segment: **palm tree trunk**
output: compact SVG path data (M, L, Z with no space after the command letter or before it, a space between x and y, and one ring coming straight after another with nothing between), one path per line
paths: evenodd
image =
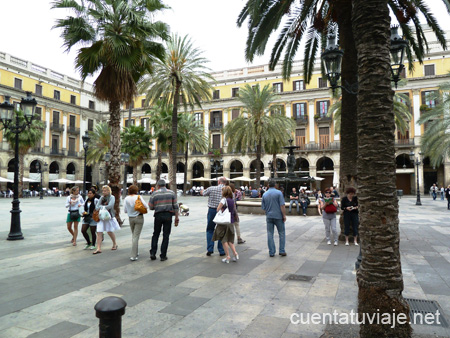
M349 93L344 90L342 92L341 115L340 147L339 190L343 195L348 187L352 187L357 188L357 159L358 153L357 132L357 95ZM340 45L345 51L342 66L342 84L351 84L358 83L357 68L357 53L351 23L352 0L341 0L335 7L338 15L339 31L339 41ZM344 227L343 214L341 214L339 222L341 231L340 239L344 241Z
M157 152L157 162L156 177L156 181L159 181L160 179L162 168L162 151L159 146Z
M256 183L256 189L259 189L260 185L261 171L261 157L262 149L261 140L259 140L259 142L256 148L256 180L255 185Z
M391 324L376 323L370 326L367 321L360 326L360 337L411 337L411 328L409 323L409 308L402 296L403 284L399 246L399 237L398 202L395 194L396 189L394 135L395 127L393 109L393 93L390 82L390 62L389 47L390 19L387 0L353 0L353 29L358 55L359 90L358 95L358 178L361 227L360 225L362 262L357 274L357 280L359 288L358 299L358 315L388 314L396 319L401 312L408 319L405 324L396 323L394 328Z
M277 168L276 154L272 154L273 158L272 157L272 162L274 177L278 177Z
M19 179L18 186L19 192L18 190L19 196L18 194L19 198L22 198L23 196L23 186L24 168L24 157L25 155L19 152Z
M120 102L110 102L109 105L110 117L109 126L111 131L110 148L111 158L108 175L109 177L112 194L115 198L115 202L114 209L116 214L116 218L120 225L122 221L120 217L120 181L121 177L120 154L121 147L120 130Z
M180 92L181 83L179 79L175 79L176 83L175 88L173 102L172 125L172 132L171 145L170 160L171 160L169 172L170 182L170 188L173 192L177 193L176 178L176 168L177 160L176 162L177 150L177 135L178 113L178 107Z
M185 157L184 177L183 192L184 197L186 195L187 185L187 173L188 155L188 144L186 144Z
M137 186L137 177L138 171L137 173L138 169L138 164L136 163L133 167L133 184Z

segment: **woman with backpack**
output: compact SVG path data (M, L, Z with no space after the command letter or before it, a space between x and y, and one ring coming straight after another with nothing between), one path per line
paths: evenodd
M138 187L132 184L128 189L128 195L124 201L124 212L128 214L131 232L132 234L132 244L130 260L134 261L138 260L139 253L138 252L138 243L143 226L144 222L144 218L143 214L147 213L149 207L148 205L141 196L137 195L138 191Z
M110 237L113 243L111 250L117 250L118 246L116 243L116 239L114 231L121 229L115 217L114 205L115 203L115 197L112 195L111 188L106 185L102 187L102 196L98 201L95 209L99 211L99 215L100 219L97 223L97 248L92 254L98 254L102 252L101 248L103 237L103 232L106 231Z
M96 229L98 225L92 217L98 200L95 196L96 192L94 188L88 189L88 197L84 205L84 211L83 216L82 228L81 232L87 243L84 250L88 249L93 250L95 249L97 233ZM89 236L87 232L90 228L92 240Z
M66 219L67 229L71 233L72 237L71 241L73 246L75 246L78 244L76 243L78 232L78 225L80 221L80 217L79 208L83 206L84 202L83 198L79 194L79 187L75 186L70 189L71 193L66 200L66 208L68 208L68 214ZM73 224L73 229L71 228Z
M336 214L338 206L337 202L334 197L331 196L332 190L327 187L324 193L325 194L324 198L319 201L322 212L322 216L325 227L325 232L328 245L332 245L331 244L330 232L333 232L334 244L336 247L338 244L338 235L336 227Z

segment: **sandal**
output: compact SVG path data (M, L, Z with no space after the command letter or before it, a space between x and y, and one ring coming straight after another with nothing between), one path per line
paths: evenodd
M72 242L73 247L74 246L77 246L77 243L76 242Z
M116 245L112 247L111 250L113 250L113 251L118 249L118 245Z
M244 244L246 241L241 238L238 239L238 244Z
M96 250L92 253L95 254L93 255L98 254L103 252L99 250Z

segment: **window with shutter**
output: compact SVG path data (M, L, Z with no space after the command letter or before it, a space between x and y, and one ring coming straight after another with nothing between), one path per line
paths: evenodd
M62 98L60 98L61 96L60 91L56 90L54 90L54 98L55 100L59 100Z
M36 107L35 110L34 119L38 120L42 120L42 108L40 107Z
M437 102L436 98L437 94L436 91L423 91L422 94L422 105L426 105L429 108L433 108L436 106Z
M306 141L306 134L305 129L296 129L295 134L296 147L297 146L301 148L299 149L305 149Z
M318 116L320 118L326 117L328 112L330 101L328 100L324 100L326 101L318 101L316 104L316 116Z
M281 83L275 83L274 82L273 87L274 92L279 93L283 92L283 84Z
M41 96L42 96L42 92L43 88L42 85L40 85L36 84L35 87L35 94Z
M220 134L216 134L212 136L213 138L213 149L220 149L220 140L221 136Z
M327 80L322 78L321 76L318 80L318 87L321 88L326 88L327 86Z
M425 65L424 68L424 75L427 76L434 76L435 74L435 65Z
M232 88L232 97L238 97L239 95L239 88Z
M328 148L330 141L330 136L329 127L320 127L319 130L319 144L321 149L325 149Z
M304 81L302 80L296 80L298 81L293 81L293 89L294 91L298 91L305 90L305 88Z
M218 100L216 99L220 99L220 90L214 90L213 93L213 99Z
M94 124L94 120L90 119L88 119L88 131L93 131Z
M306 109L306 103L297 103L293 105L293 115L295 119L307 118L306 117L307 114Z
M76 123L76 116L72 115L70 115L69 118L69 126L71 127L75 127Z
M53 118L52 122L55 124L59 124L59 116L60 116L58 111L54 111L53 114Z
M14 81L14 88L19 89L21 90L22 88L22 80L17 78L15 78Z
M235 118L239 117L240 109L232 109L232 120L237 119Z

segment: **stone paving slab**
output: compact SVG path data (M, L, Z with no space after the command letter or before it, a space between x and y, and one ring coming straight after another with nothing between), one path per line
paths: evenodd
M123 337L266 337L270 338L317 337L351 337L358 328L339 325L334 326L307 324L295 325L290 322L290 314L297 313L349 312L357 308L357 288L354 264L360 248L351 245L327 246L321 217L289 217L286 224L287 241L286 248L288 257L269 257L264 215L241 215L241 232L246 244L236 245L240 258L238 263L223 264L217 252L210 257L205 256L206 197L181 197L180 201L189 205L192 211L189 217L182 217L178 228L172 228L167 261L150 261L148 252L151 242L153 217L147 214L139 246L141 255L138 261L130 262L131 236L129 227L125 227L116 233L119 250L112 252L110 239L106 236L102 255L93 256L90 250L82 250L84 239L79 235L79 246L73 247L64 223L66 212L63 199L47 198L43 200L29 199L22 203L22 225L25 241L0 241L0 337L72 337L83 338L98 337L98 320L95 316L94 305L106 296L121 296L129 303L122 319ZM450 215L444 204L424 197L422 207L417 207L413 198L404 197L400 202L400 246L405 289L404 295L412 298L436 300L444 310L446 318L450 319L450 225L442 221ZM448 329L415 324L417 337L435 336L450 337ZM314 277L310 282L287 281L282 278L291 272ZM10 201L0 199L0 214L9 215ZM9 229L9 221L0 224L0 236L6 239ZM54 216L49 221L47 214L51 211ZM277 233L274 240L278 247Z

